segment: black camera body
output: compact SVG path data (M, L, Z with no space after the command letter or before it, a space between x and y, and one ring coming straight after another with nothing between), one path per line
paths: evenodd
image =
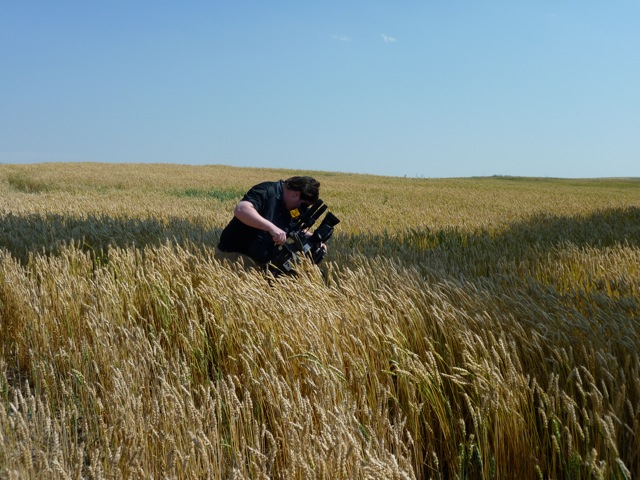
M327 211L327 206L320 199L304 210L300 215L293 219L287 230L287 239L285 243L275 247L274 254L268 265L268 269L276 275L285 274L295 274L295 267L304 256L312 260L315 264L319 264L327 253L323 245L333 236L334 228L340 221L335 215ZM326 211L326 214L318 227L311 234L309 230L313 225Z

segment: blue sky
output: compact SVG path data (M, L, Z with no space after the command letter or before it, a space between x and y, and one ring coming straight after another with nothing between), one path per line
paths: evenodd
M499 175L566 177L640 176L640 1L545 1L379 0L215 1L35 1L4 1L0 18L0 163L71 161L207 164L304 169L415 177L456 177Z

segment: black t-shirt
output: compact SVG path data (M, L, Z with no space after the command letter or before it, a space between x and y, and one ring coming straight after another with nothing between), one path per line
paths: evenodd
M274 243L269 233L246 225L234 216L222 232L218 246L220 250L227 252L238 252L249 256L259 263L265 263L269 260L274 248ZM282 229L288 227L291 221L291 215L284 205L283 194L283 180L273 182L264 182L254 186L245 194L242 200L249 201L260 215Z

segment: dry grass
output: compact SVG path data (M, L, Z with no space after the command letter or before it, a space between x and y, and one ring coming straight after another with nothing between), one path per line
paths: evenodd
M427 180L312 172L323 183L323 199L342 220L331 242L323 276L311 266L297 279L268 279L213 259L213 247L239 195L256 182L301 172L166 165L0 165L0 434L0 478L571 478L640 478L640 182L632 180L573 180L498 178Z

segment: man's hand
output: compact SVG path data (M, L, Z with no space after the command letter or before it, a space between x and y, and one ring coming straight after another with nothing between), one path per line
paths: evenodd
M273 228L269 230L269 232L275 244L280 245L284 244L286 240L287 237L285 232L273 224Z

